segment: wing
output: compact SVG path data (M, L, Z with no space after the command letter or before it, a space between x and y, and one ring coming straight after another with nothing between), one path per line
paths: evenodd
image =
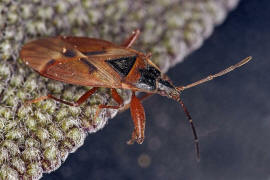
M121 73L117 72L116 69L107 61L121 60L122 57L135 57L136 53L107 41L92 38L76 37L54 37L52 38L46 38L33 41L24 45L20 53L21 59L29 66L44 76L52 79L68 83L87 86L108 87L120 88L122 78Z
M111 48L118 48L121 46L118 46L108 41L103 40L99 39L83 37L76 37L69 36L65 37L59 37L65 42L71 44L79 51L86 55L90 55L103 54L106 49Z

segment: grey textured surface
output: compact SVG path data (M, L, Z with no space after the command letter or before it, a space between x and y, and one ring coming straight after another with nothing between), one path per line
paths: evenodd
M70 107L50 101L46 101L28 106L22 104L25 100L40 96L49 92L64 99L71 101L78 98L86 89L82 87L68 85L43 78L33 72L18 60L18 52L22 44L32 39L45 36L64 35L80 35L98 37L118 43L122 41L134 28L141 28L142 34L136 46L138 50L149 51L153 52L153 60L164 71L178 62L191 52L200 47L204 39L211 34L215 25L223 21L228 10L235 6L237 1L233 0L228 0L177 1L106 1L20 1L0 1L0 9L1 13L0 20L0 90L1 94L0 105L0 117L1 143L0 160L1 166L0 173L1 179L19 179L17 177L38 179L45 173L55 170L65 161L69 153L74 151L83 144L87 133L95 132L104 127L108 118L113 117L117 112L110 110L104 111L94 123L91 119L98 103L105 102L112 103L107 90L103 89L96 95L79 108ZM122 96L128 101L129 91L121 91ZM147 160L149 156L142 156L141 161Z

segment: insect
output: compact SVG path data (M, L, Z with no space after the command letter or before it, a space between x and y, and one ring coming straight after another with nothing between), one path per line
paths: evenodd
M112 106L103 104L99 105L97 113L94 115L97 117L101 109L106 108L118 109L123 107L123 100L117 92L116 88L128 89L132 91L132 95L130 105L130 110L134 125L134 129L132 133L131 138L127 143L132 145L135 141L139 144L143 143L145 134L145 114L144 109L141 103L142 98L136 97L135 92L145 92L147 96L154 94L158 94L172 99L180 103L188 119L192 129L195 143L195 148L198 159L199 157L199 150L198 137L190 114L180 97L183 90L190 88L211 80L216 77L221 76L241 66L251 60L251 56L246 58L234 65L216 74L207 77L198 81L185 86L175 86L166 75L162 73L156 65L150 60L151 54L145 54L130 48L141 33L137 28L120 46L105 40L85 37L76 37L66 36L50 37L36 40L28 43L23 46L20 52L20 56L23 61L41 75L51 79L61 81L66 83L93 87L79 98L76 102L69 102L55 97L50 94L29 101L29 103L35 103L47 99L51 99L72 106L79 106L97 91L98 87L110 88L112 97L119 105Z

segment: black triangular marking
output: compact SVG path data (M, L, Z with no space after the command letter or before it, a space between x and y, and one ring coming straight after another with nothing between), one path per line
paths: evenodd
M130 71L132 68L136 60L137 56L130 56L128 57L123 57L111 60L107 60L106 62L111 66L113 67L115 71L116 71L123 77L127 76Z

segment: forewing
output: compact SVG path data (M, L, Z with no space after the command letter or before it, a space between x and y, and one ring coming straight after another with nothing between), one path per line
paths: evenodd
M57 64L48 69L43 75L50 78L61 81L73 84L81 85L85 86L106 87L110 87L112 81L109 81L107 76L101 72L92 64L85 58L80 58L79 60L75 61L71 61L59 64Z
M107 61L111 59L117 59L123 57L134 56L134 53L129 51L122 47L113 44L107 41L90 38L78 37L55 37L53 38L46 38L37 40L26 44L22 49L20 55L24 62L42 75L49 78L73 84L82 85L104 87L121 87L121 75L111 67Z
M41 73L46 70L47 67L54 62L63 62L63 63L67 61L77 60L82 57L84 57L80 52L71 45L61 40L61 38L57 37L54 37L50 38L45 38L36 40L28 43L23 46L20 52L20 56L23 61L29 66L33 68L35 70Z
M76 37L69 36L65 37L61 37L62 40L70 44L74 47L84 55L92 58L89 59L101 60L110 59L116 59L121 57L125 57L134 55L134 52L130 49L128 49L122 46L117 45L108 41L103 40L99 39L84 37Z
M73 45L77 50L86 55L90 55L103 54L105 53L106 49L114 47L118 47L118 46L108 41L103 40L99 39L84 37L79 37L66 36L60 38L63 40L63 41Z

